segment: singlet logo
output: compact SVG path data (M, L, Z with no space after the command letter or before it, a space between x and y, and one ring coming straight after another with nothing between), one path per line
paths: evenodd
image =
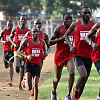
M71 44L73 44L74 38L74 36L69 36L69 41L70 39ZM66 38L64 41L65 44L67 44Z
M18 41L21 41L24 37L25 34L18 34Z
M89 31L80 31L80 40L85 40L85 36L87 35Z
M32 56L37 57L39 57L40 53L40 49L38 48L32 48Z
M9 40L10 35L6 35L6 41L10 41Z

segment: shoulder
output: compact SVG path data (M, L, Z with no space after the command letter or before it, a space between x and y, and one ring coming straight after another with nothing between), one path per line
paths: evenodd
M4 29L0 32L0 36L1 36L5 33L5 29Z
M31 31L29 28L28 31Z
M100 28L100 21L98 24L97 22L94 26L98 28Z
M15 28L11 30L13 31L11 32L16 32L16 28Z
M56 31L58 31L62 29L62 26L60 25L56 27L55 30Z
M8 29L4 29L0 32L3 33Z
M70 25L73 26L75 26L76 27L78 23L79 22L74 22Z
M45 36L49 36L48 35L46 32L43 32L44 37Z
M74 31L77 27L78 22L74 22L70 25L69 29L72 30L74 29Z

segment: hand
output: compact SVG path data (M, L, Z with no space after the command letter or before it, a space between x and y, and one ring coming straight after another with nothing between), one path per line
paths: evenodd
M4 41L4 44L7 44L8 42L9 41Z
M24 57L22 56L21 55L21 60L25 61L24 60Z
M43 55L44 55L44 57L48 56L47 52L45 51Z
M74 46L73 45L70 49L70 52L73 54L77 53L76 52L76 50Z
M14 49L14 45L12 43L11 48L12 49Z
M14 46L17 50L19 47L19 45L18 44L14 44Z
M30 55L26 55L28 56L26 58L30 61L34 60L32 59L34 58Z
M98 44L93 42L92 41L91 47L92 45L93 51L97 51L98 49Z

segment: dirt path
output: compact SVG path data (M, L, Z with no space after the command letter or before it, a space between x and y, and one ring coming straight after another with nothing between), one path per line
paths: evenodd
M19 81L19 74L17 74L14 70L13 83L13 87L9 87L8 82L9 84L9 68L7 69L4 68L3 61L3 55L2 57L3 53L1 49L0 50L0 100L29 100L29 97L31 92L25 89L23 91L19 91L18 89ZM46 80L49 74L54 70L53 61L55 49L55 45L54 47L53 45L50 53L44 62L43 68L41 73L41 77L40 80L39 85L43 84L44 80ZM49 64L50 66L47 65Z

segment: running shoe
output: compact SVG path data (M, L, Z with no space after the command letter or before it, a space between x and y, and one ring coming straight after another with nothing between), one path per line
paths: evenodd
M19 85L18 90L23 91L23 89L21 85L20 87Z
M100 100L99 94L96 99L96 100Z
M66 95L65 100L71 100L71 97Z
M52 90L51 95L51 100L57 100L57 98L56 94L54 95Z
M10 79L9 86L13 86L12 81Z
M73 89L72 100L79 100L79 95L78 91L75 91L75 86Z
M30 100L34 100L34 94L31 94L30 96Z
M21 85L24 89L25 88L26 82L26 74L25 76L24 74L23 79L21 83Z

